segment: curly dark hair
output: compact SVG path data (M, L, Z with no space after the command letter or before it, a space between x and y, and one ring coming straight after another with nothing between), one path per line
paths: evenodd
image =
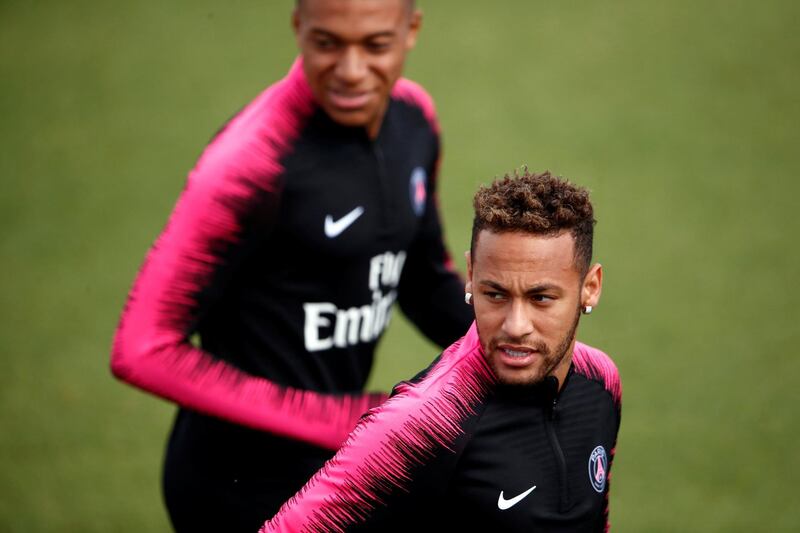
M537 235L553 236L568 230L574 236L576 265L583 274L587 273L592 257L594 220L592 206L587 190L553 175L548 171L532 174L525 169L495 180L491 185L481 187L474 196L473 204L475 213L472 232L471 253L475 251L478 235L484 229L495 233L508 232L519 232Z

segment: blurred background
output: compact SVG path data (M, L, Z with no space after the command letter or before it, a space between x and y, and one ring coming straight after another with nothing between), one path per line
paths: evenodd
M623 420L613 472L611 519L615 531L800 531L800 508L797 504L800 362L798 221L800 114L800 3L789 1L701 0L582 2L420 0L425 25L406 72L435 96L445 136L441 196L448 241L461 269L468 244L472 196L477 186L526 163L533 170L549 169L591 189L597 213L596 259L605 264L605 288L599 309L581 322L580 338L612 354L624 378ZM160 493L162 451L175 407L113 380L107 368L111 338L128 289L147 249L162 227L195 159L220 125L270 83L284 75L296 52L289 24L292 0L57 1L0 0L0 370L0 532L168 531ZM397 314L379 353L370 386L385 389L426 365L439 350L423 341Z

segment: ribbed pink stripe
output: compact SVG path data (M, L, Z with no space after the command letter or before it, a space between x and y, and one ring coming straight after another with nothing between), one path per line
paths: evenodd
M607 488L605 496L604 513L606 521L604 531L607 533L611 530L611 525L609 519L609 506L610 496L611 480L612 474L610 468L606 480ZM609 456L609 466L613 460L616 451L616 447L611 449Z
M400 78L396 83L391 93L392 97L412 104L420 108L436 133L440 134L440 129L436 113L433 99L419 84L405 78Z
M462 431L461 424L487 393L495 379L481 352L476 329L474 324L465 337L446 350L439 361L419 383L403 385L396 396L371 411L358 425L339 452L307 484L299 493L285 504L276 516L262 527L261 532L340 531L365 519L390 493L407 488L412 467L422 464L438 450L449 448Z
M576 371L594 379L602 381L606 389L612 396L616 405L619 406L621 402L622 391L620 377L616 366L609 356L600 350L576 341L573 353L573 363Z
M437 135L441 134L440 126L438 120L433 99L422 86L412 81L402 77L395 85L391 94L393 98L401 100L420 108L434 131ZM446 249L445 252L444 267L462 277L449 253ZM442 159L442 149L440 140L439 155L437 159L434 172L430 179L434 180L438 180L439 172ZM435 192L432 200L436 205L438 211L441 212L438 193L438 187L434 187ZM440 221L441 228L444 235L444 222Z
M330 396L281 387L267 380L248 375L193 346L187 338L195 318L196 296L207 286L225 251L241 241L244 219L259 221L268 216L259 202L267 195L277 196L282 188L280 158L288 149L315 106L299 59L285 78L265 91L232 120L207 148L193 170L165 228L148 254L130 293L113 342L111 368L118 378L189 408L238 423L335 449L340 445L363 412L384 399L379 395Z
M576 341L573 353L573 363L576 371L592 379L601 381L606 389L611 395L618 410L621 406L622 394L621 380L616 366L609 356L600 350ZM609 452L609 469L606 481L608 485L606 492L604 513L606 521L604 531L610 531L609 512L609 502L611 478L610 466L616 451L616 446Z

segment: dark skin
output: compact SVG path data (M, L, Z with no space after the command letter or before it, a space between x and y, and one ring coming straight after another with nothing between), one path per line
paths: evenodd
M407 53L414 47L421 22L421 13L407 0L304 0L298 3L292 15L292 25L303 60L304 72L316 100L322 108L335 122L347 126L364 128L371 139L377 138L384 117L392 88L401 75Z

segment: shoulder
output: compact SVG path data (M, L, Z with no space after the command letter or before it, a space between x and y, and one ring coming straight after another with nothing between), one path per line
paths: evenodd
M583 375L589 379L596 381L602 384L606 391L610 393L616 405L620 406L622 393L621 381L617 367L613 361L607 354L600 350L591 346L576 341L573 353L573 363L575 372Z
M421 111L429 123L438 134L439 126L434 102L431 96L422 86L415 82L405 78L400 78L394 86L391 94L392 98L417 108Z
M410 380L402 382L394 388L392 398L375 412L376 421L382 417L387 424L395 416L403 417L424 414L424 419L434 427L442 427L453 421L459 420L460 416L450 416L457 411L470 410L470 406L481 401L494 383L494 376L481 351L476 328L474 324L463 337L455 342L434 360L431 365ZM380 412L384 406L392 409L385 409L385 414Z
M285 77L268 87L225 124L205 149L190 177L190 181L197 183L213 182L225 176L252 177L259 175L274 176L281 172L280 160L289 150L315 108L313 97L302 72L302 65L298 59Z
M283 527L296 526L297 530L341 531L371 520L395 498L411 493L411 487L425 469L430 470L434 459L446 456L446 451L452 451L455 440L463 433L462 423L473 414L490 389L494 378L480 350L474 325L464 338L450 346L418 381L401 383L394 396L365 415L333 458L315 474L298 494L286 503L264 531L279 531ZM433 490L428 484L420 490Z

